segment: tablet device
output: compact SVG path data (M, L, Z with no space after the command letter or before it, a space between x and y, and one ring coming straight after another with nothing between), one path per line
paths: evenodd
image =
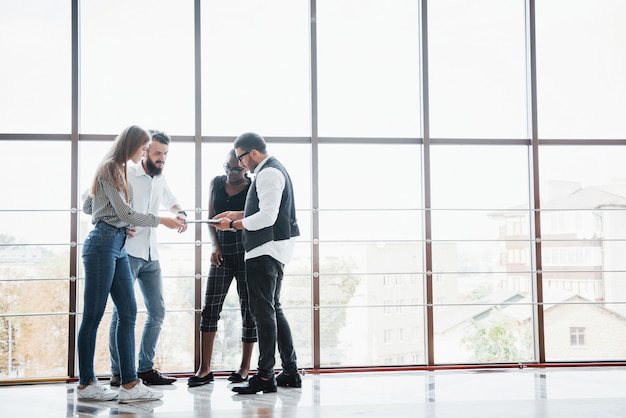
M190 223L200 223L215 224L219 224L221 223L221 219L215 219L217 220L211 219L205 219L203 220L186 220L185 222L189 224Z

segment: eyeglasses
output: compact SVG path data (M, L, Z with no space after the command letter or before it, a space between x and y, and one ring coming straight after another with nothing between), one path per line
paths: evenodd
M231 172L236 175L236 174L240 174L245 169L238 167L231 167L227 164L224 164L224 169L227 173L230 172Z
M236 157L238 161L240 161L241 163L242 158L250 153L253 150L248 150L250 151L245 152L242 154Z

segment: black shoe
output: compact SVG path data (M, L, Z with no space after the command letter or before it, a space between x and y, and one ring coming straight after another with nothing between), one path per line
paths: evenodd
M257 374L249 380L248 384L241 386L233 387L231 390L240 394L255 394L261 391L264 393L277 392L276 380L273 376L271 379L265 380L261 379Z
M291 375L287 375L282 371L276 378L277 386L297 388L301 388L302 384L302 380L300 374L296 372L296 373Z
M168 385L174 383L178 379L164 376L158 371L153 369L146 372L137 373L138 377L145 383L143 384L152 385Z
M229 375L228 380L234 383L238 383L243 382L248 380L248 376L247 375L244 379L239 373L233 372L232 372L230 376Z
M110 386L113 387L117 387L121 386L121 377L119 374L115 374L111 376L110 382Z
M207 384L208 384L214 381L214 376L212 372L203 377L193 376L191 376L188 380L188 386L190 387L194 387L201 386Z

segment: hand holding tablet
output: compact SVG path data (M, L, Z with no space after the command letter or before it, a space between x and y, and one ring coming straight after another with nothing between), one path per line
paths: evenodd
M205 219L201 220L186 220L186 223L200 223L215 224L219 224L221 223L221 219Z

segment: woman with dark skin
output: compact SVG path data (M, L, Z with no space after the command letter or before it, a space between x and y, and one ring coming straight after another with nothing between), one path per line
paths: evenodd
M242 231L220 231L209 226L209 232L212 242L211 263L205 295L205 301L201 319L201 363L195 375L189 378L188 385L192 387L211 383L214 379L211 367L211 362L218 321L229 288L234 277L237 282L237 289L239 296L242 319L242 357L240 367L228 377L231 382L242 382L248 379L252 351L257 338L255 323L248 309L248 295L245 278L244 250L242 240ZM246 170L240 167L235 152L231 149L224 165L225 174L211 180L209 192L209 219L222 212L232 210L243 210L245 200L251 181Z

